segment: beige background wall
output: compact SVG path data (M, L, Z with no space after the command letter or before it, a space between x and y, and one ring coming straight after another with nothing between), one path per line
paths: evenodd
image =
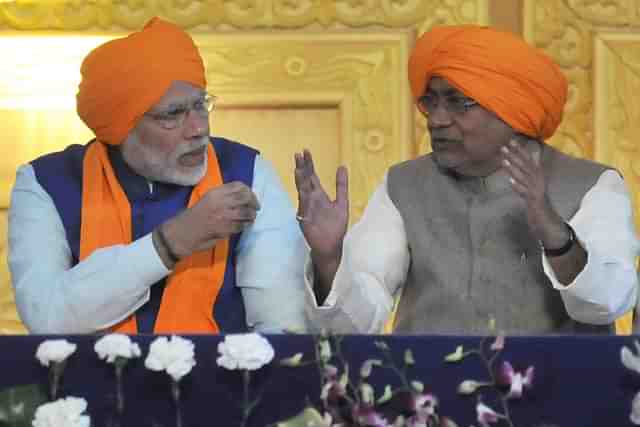
M157 1L82 2L59 0L29 4L0 3L0 47L5 54L0 69L0 119L3 123L2 154L0 158L0 333L24 332L15 312L6 264L6 209L16 166L42 153L89 140L90 134L73 113L73 97L78 77L77 67L88 50L105 39L138 29L153 15L162 15L191 31L207 63L209 90L220 96L221 107L212 118L212 132L258 147L276 166L286 187L293 193L292 153L309 146L317 159L321 178L332 189L336 167L344 163L350 168L352 219L359 218L370 194L390 164L429 151L424 122L413 109L406 81L406 61L415 37L435 24L488 23L525 36L530 42L547 51L560 63L572 83L564 124L550 143L568 152L610 163L622 170L635 193L639 183L634 140L640 109L634 100L624 96L638 88L640 4L634 1L478 0L392 0L328 1L234 0L221 2Z

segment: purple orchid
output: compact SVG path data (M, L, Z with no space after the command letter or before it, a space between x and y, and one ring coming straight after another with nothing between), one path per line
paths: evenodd
M494 411L489 407L482 402L478 402L476 406L477 417L477 421L479 422L482 427L490 427L489 424L491 423L495 423L501 418L500 414L499 414Z
M534 372L534 367L532 366L527 368L524 374L515 370L508 361L504 361L498 371L496 379L498 385L508 386L509 390L506 396L507 399L518 398L522 397L523 388L531 388L533 384Z
M370 427L393 427L386 419L371 406L367 405L356 405L353 410L353 419L357 421L358 425Z

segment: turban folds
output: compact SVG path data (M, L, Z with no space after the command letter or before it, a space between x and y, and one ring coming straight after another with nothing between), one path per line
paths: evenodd
M93 131L99 141L113 145L118 145L124 140L143 114L159 101L174 81L180 80L205 89L206 83L203 61L191 37L179 27L156 17L150 20L143 29L128 36L110 41L94 49L84 60L81 67L81 80L77 97L77 112L86 125Z
M412 93L415 99L422 96L432 76L442 77L451 85L495 114L515 130L533 138L546 139L553 135L561 121L568 90L568 83L560 68L541 50L531 47L523 40L512 34L485 27L469 25L435 27L419 38L409 60L409 77Z

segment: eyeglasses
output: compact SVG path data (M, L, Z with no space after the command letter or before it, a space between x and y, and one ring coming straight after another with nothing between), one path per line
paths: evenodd
M451 95L453 96L446 96L441 98L444 109L449 113L458 114L464 114L472 107L479 104L478 102L469 98L461 96ZM418 98L417 103L418 108L424 115L433 114L436 110L439 103L439 98L435 95L429 93Z
M160 112L146 112L144 114L150 117L165 129L169 130L181 127L184 123L188 114L192 111L199 115L201 117L206 118L215 108L217 97L207 93L206 95L192 102L190 105L186 104L179 104L171 106L168 110Z

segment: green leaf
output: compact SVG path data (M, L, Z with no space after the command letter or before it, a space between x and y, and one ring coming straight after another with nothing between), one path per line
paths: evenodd
M307 427L311 426L316 427L331 427L325 421L318 411L312 407L306 407L302 412L295 416L291 418L285 420L276 424L276 427Z
M392 390L390 385L386 385L385 387L384 394L377 400L376 404L381 404L386 402L390 400L393 396Z
M8 388L0 391L0 427L31 427L36 409L47 400L45 394L37 384L29 384Z
M297 353L292 356L281 360L280 361L280 365L283 366L292 367L296 367L300 365L303 357L303 353Z
M445 358L446 363L447 362L457 362L463 359L464 355L464 353L463 346L459 345L461 346L457 346L456 351L453 353L448 354Z
M413 381L411 381L410 385L413 390L418 393L422 393L424 390L424 385L422 382L415 380Z
M411 349L406 349L404 355L404 359L405 365L410 366L414 365L415 364L415 360L413 356Z

